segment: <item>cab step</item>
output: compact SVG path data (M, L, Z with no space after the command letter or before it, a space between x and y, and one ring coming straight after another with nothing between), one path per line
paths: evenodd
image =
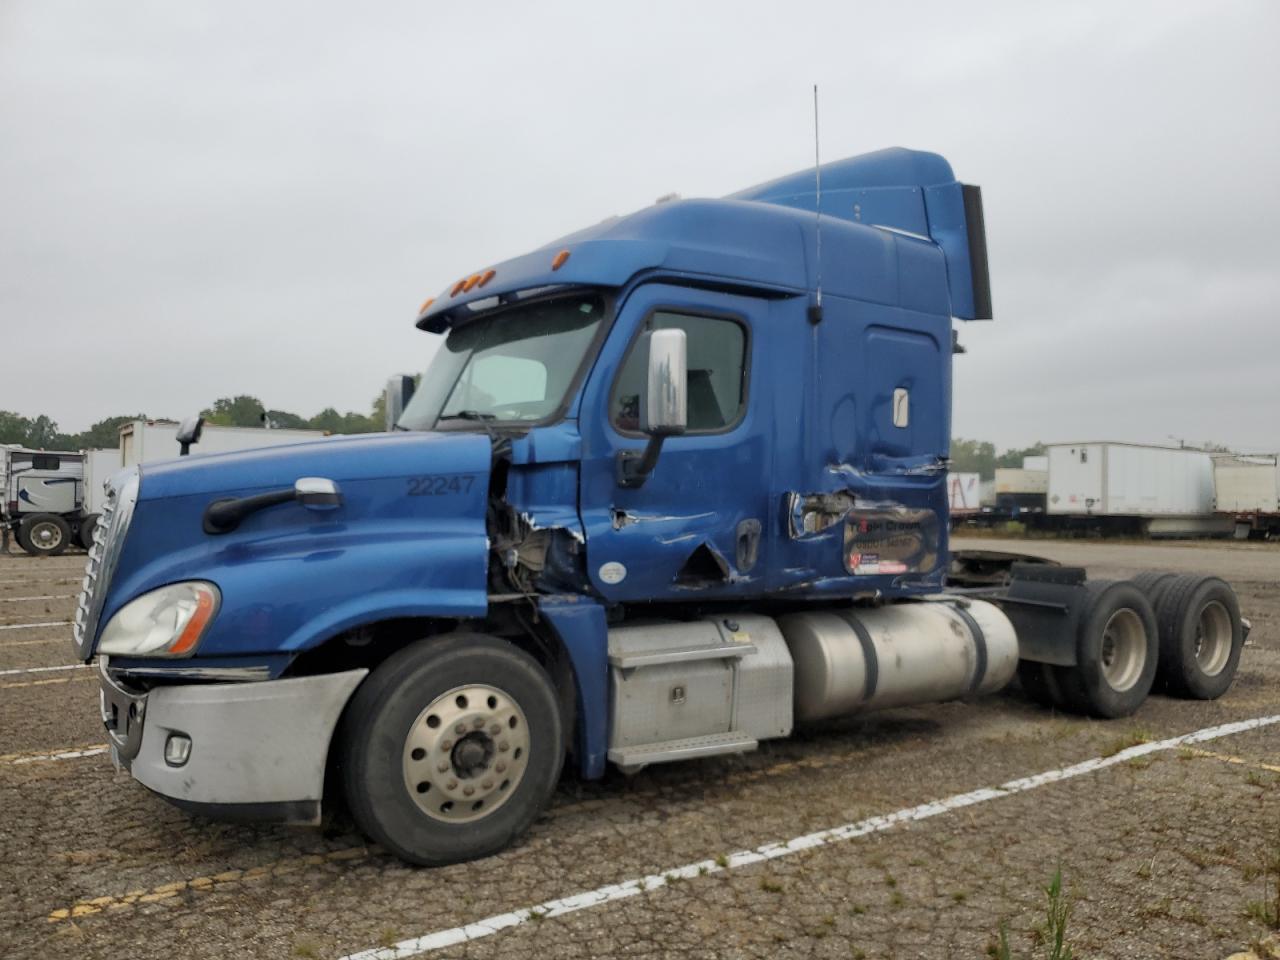
M738 731L722 733L644 744L640 744L614 748L608 751L608 759L619 766L625 773L635 772L650 764L745 752L757 749L758 739Z

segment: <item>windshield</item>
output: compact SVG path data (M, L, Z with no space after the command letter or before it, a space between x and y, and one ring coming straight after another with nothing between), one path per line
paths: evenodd
M605 311L603 299L594 293L521 306L465 323L451 330L438 350L398 424L404 430L431 430L444 421L541 421L552 415L564 402L569 387L595 335Z

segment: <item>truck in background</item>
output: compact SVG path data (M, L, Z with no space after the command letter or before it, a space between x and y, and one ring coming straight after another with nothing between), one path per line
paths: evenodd
M1040 526L1045 514L1048 486L1048 457L1024 457L1022 468L996 468L994 472L994 513L999 518L1021 522L1031 526Z
M819 246L813 169L718 199L667 201L458 279L419 308L417 327L445 337L410 402L403 377L387 409L404 409L393 432L128 467L112 479L74 621L78 657L99 662L102 717L116 762L147 788L198 814L316 823L331 784L367 835L411 863L442 864L493 854L518 838L546 806L567 761L586 779L684 759L741 753L803 725L877 709L994 693L1019 675L1030 696L1062 708L1113 718L1138 711L1154 684L1186 698L1220 697L1232 684L1244 633L1234 592L1215 576L1087 582L1082 568L1007 564L1006 584L958 590L967 559L949 550L948 466L954 322L991 317L981 196L935 154L889 149L823 166Z
M82 530L82 505L84 486L84 454L79 452L36 450L3 444L0 462L0 524L4 529L6 539L12 533L25 551L33 555L60 553L75 541L86 545L91 531Z
M1212 456L1205 451L1117 442L1057 443L1048 446L1049 467L1046 512L1051 525L1063 528L1151 536L1209 536L1229 534L1232 523L1214 515L1214 477Z
M1274 454L1253 455L1214 455L1213 468L1215 496L1214 507L1220 518L1231 523L1236 539L1263 538L1270 539L1280 535L1280 459Z

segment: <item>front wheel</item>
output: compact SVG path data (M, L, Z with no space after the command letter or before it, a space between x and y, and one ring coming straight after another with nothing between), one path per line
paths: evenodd
M499 639L477 634L453 634L418 642L387 659L358 689L344 716L340 758L343 786L354 818L364 832L408 862L434 866L469 860L496 853L522 834L549 801L559 777L565 753L565 737L555 689L543 668L528 654Z

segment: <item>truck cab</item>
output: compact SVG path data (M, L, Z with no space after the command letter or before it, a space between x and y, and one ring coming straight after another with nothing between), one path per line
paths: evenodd
M820 209L811 170L719 199L663 202L458 279L422 306L416 326L444 339L390 433L146 465L114 480L90 559L74 632L81 658L100 658L103 718L117 759L142 784L189 809L226 816L315 821L334 783L364 832L413 863L437 864L486 855L513 841L547 803L567 759L579 776L749 749L800 724L868 709L988 693L1008 684L1021 658L1015 619L987 598L946 595L952 322L991 316L980 195L935 154L893 149L825 165ZM1132 711L1153 683L1156 631L1149 605L1114 638L1130 656L1111 701L1090 699L1097 713ZM1073 618L1031 656L1074 666L1079 605L1065 604ZM1083 574L1036 590L1082 591Z

